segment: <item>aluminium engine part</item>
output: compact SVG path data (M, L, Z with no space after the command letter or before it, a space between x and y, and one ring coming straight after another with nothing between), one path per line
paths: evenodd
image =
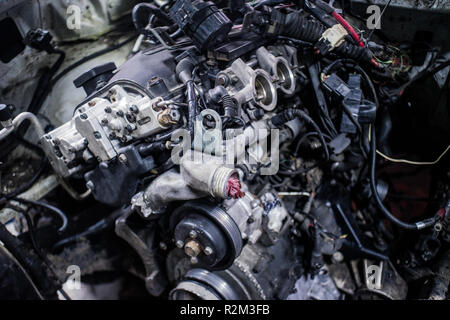
M129 218L133 211L129 208L123 215L116 220L115 227L115 233L127 242L130 246L134 248L142 260L146 271L145 284L147 289L152 295L157 296L161 295L165 289L167 281L159 266L153 250L151 248L155 234L153 230L147 230L147 235L144 239L131 229L126 220Z
M262 68L271 74L277 86L280 90L286 94L293 94L296 87L295 78L288 61L283 57L276 57L271 53L264 47L261 47L256 50L257 59Z
M162 121L160 116L166 108L157 108L164 99L160 98L151 99L136 85L121 85L119 81L108 85L105 97L94 97L79 107L73 119L41 137L41 142L49 158L52 165L62 177L67 177L79 170L82 162L107 162L112 160L120 154L120 149L124 144L163 131L172 125ZM169 111L169 116L174 123L178 122L180 116L176 108Z
M10 232L41 255L44 263L49 256L58 277L66 279L65 268L68 262L84 269L82 281L97 282L106 270L109 277L131 284L122 293L162 299L262 300L271 299L448 299L449 194L447 101L449 53L436 46L436 39L445 39L436 28L406 37L417 41L390 40L394 30L371 31L352 15L354 7L345 8L345 18L339 14L339 4L319 0L284 3L277 1L249 1L160 0L136 5L132 11L132 21L125 16L130 4L123 1L84 0L68 2L42 0L39 15L33 0L17 0L0 5L0 26L11 31L0 55L4 77L0 92L0 154L1 160L0 217ZM117 29L97 41L75 43L58 41L99 36L92 34L94 23L103 35L106 14L109 22L125 17ZM82 3L81 30L62 30L74 21L61 19L65 9ZM40 20L51 22L56 38L48 30L34 29ZM58 217L67 217L67 233L58 232ZM383 13L403 6L387 4ZM130 32L127 21L137 29ZM24 205L29 197L37 199Z
M239 105L241 105L253 101L258 106L267 111L271 111L274 110L277 104L277 93L271 77L264 69L254 69L248 65L240 58L234 61L231 66L218 74L216 82L219 85L224 85L230 92L230 94Z
M133 197L132 201L134 208L139 208L139 212L145 217L162 213L170 202L174 201L198 199L209 195L218 199L225 199L231 197L242 197L243 193L240 190L241 186L236 169L225 166L222 159L195 151L188 150L180 159L180 170L179 174L176 170L170 170L162 174L151 183L144 191L137 194Z
M245 190L245 196L238 199L227 199L223 202L223 206L229 216L230 215L239 228L243 239L247 239L251 243L256 243L261 236L263 231L262 230L263 209L261 205L261 201L254 195L248 191L244 183L242 190Z

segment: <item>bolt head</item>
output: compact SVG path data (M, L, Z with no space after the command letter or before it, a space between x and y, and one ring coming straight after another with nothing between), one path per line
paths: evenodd
M128 160L125 154L120 154L118 157L119 162L123 163L123 164L127 163L127 159Z
M191 257L190 260L191 264L197 264L198 262L198 261L197 257Z
M336 251L332 256L332 260L338 263L342 262L344 260L344 256L340 251Z
M176 243L175 243L177 247L181 249L182 247L183 249L184 243L182 240L177 240Z
M213 249L210 247L206 247L204 250L205 255L211 255L213 253Z
M189 237L195 239L197 236L197 232L195 230L191 230L189 233Z
M86 187L91 190L94 190L94 186L95 187L93 182L92 181L88 181L86 184Z
M160 249L165 250L167 250L167 246L166 243L162 242L160 242L159 245Z
M139 110L137 106L138 105L132 105L129 109L130 111L136 114L140 111Z

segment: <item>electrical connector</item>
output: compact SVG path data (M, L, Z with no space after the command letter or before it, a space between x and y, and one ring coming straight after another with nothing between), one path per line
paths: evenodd
M318 41L315 46L320 52L323 55L327 54L330 51L339 46L344 42L346 37L348 34L347 30L340 24L336 24L329 28L323 32L321 37Z
M360 75L350 75L347 83L340 78L337 74L333 73L323 79L323 87L339 99L342 99L341 103L352 115L355 120L362 124L369 124L374 122L376 114L376 106L373 102L363 98L361 87L361 80ZM341 120L340 132L345 133L356 133L357 129L352 121L344 111Z
M52 53L54 49L53 45L51 44L52 36L49 32L49 31L37 28L38 29L33 29L29 30L24 39L24 43L29 46L39 51L45 51L48 53Z

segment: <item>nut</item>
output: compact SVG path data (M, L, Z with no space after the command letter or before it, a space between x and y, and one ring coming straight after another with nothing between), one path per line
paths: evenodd
M200 244L195 240L190 240L185 244L184 249L185 253L190 257L197 257L201 252Z
M123 163L121 164L126 164L128 160L125 154L120 154L118 157L119 162Z

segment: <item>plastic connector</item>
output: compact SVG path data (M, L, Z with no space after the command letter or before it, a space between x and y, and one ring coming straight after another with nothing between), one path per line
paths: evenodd
M344 81L338 76L334 73L324 79L323 84L326 90L336 95L341 98L344 98L350 91L350 89Z
M271 13L270 22L266 24L266 28L265 33L269 35L276 35L280 34L285 23L286 18L284 14L277 10L273 10Z
M318 41L315 46L320 52L322 55L326 55L326 54L342 44L345 40L348 35L347 31L341 24L336 24L329 28L323 32L321 37Z
M369 124L375 122L376 112L376 106L373 102L363 98L361 87L361 80L360 75L350 75L347 83L334 73L324 79L323 84L324 88L339 99L342 99L342 104L352 115L356 121L361 124ZM352 121L344 111L341 120L340 132L345 133L355 133L357 129Z
M45 51L48 53L52 53L54 49L53 45L51 44L52 36L47 30L43 30L38 28L36 29L31 29L26 35L24 41L25 44L39 51Z

